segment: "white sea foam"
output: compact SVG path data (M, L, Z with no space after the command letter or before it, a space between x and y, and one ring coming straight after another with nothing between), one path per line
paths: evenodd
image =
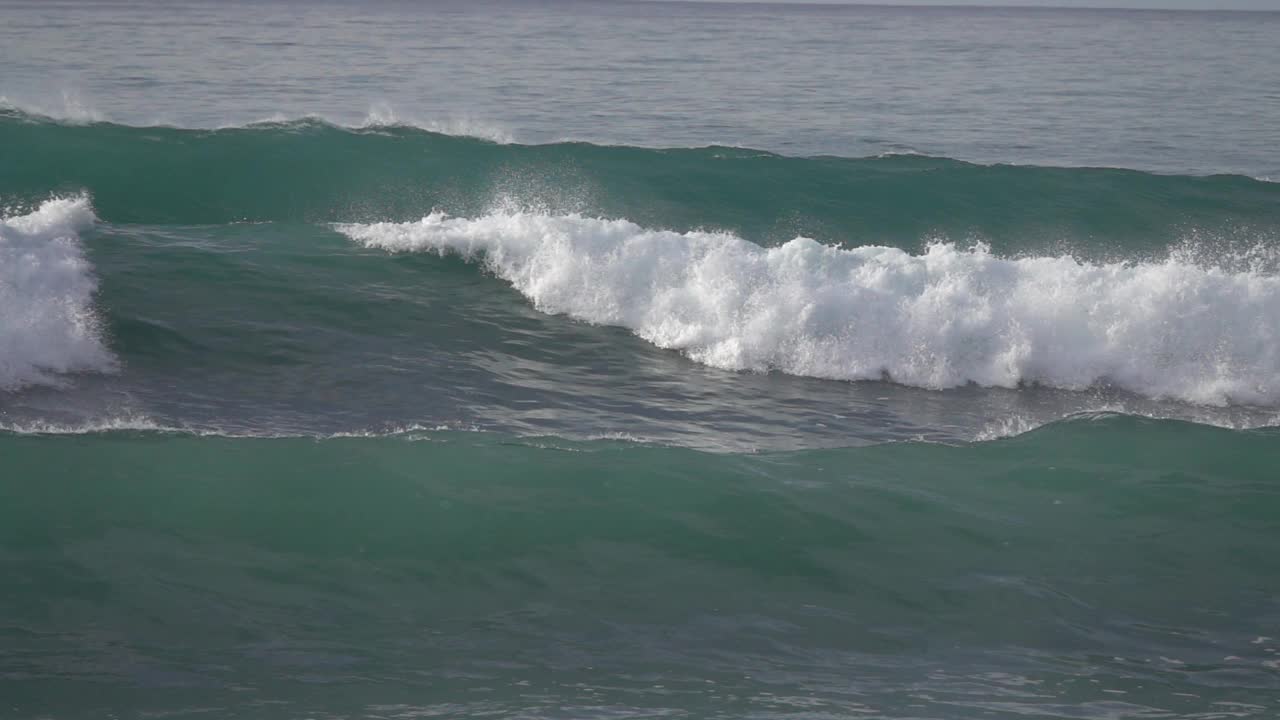
M439 424L431 425L413 424L332 432L298 432L192 426L181 424L164 424L145 415L127 414L116 416L107 416L77 421L56 421L36 419L0 423L0 433L10 433L16 435L86 435L136 432L179 435L206 438L251 439L305 439L314 440L347 439L397 438L409 440L432 439L444 433L483 432L477 426L462 424Z
M34 420L6 423L0 423L0 432L12 433L18 435L79 435L121 432L182 432L182 429L163 426L144 416L123 416L101 418L79 422L57 422L45 420Z
M114 360L103 344L93 304L96 282L78 239L78 233L91 226L95 219L87 198L66 198L46 201L33 213L0 219L0 390L11 390L27 385L57 383L56 374L75 371L106 371L114 367Z
M1093 264L1067 256L1006 259L980 246L968 249L937 242L918 255L887 247L837 248L804 237L767 249L727 233L652 231L625 220L503 211L471 220L432 214L418 222L337 225L338 230L370 248L458 254L479 261L527 297L542 311L625 328L660 347L680 350L696 361L722 368L852 380L888 378L902 384L939 389L968 384L1008 387L1030 382L1070 390L1110 384L1145 396L1212 405L1280 405L1280 277L1263 272L1226 270L1173 257L1162 262Z

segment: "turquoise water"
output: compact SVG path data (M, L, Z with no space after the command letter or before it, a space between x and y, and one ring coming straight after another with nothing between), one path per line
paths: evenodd
M1280 484L1280 184L1280 91L1274 81L1276 14L853 8L623 3L483 4L126 4L0 5L0 483L0 717L523 718L1268 718L1280 712Z
M20 469L23 481L5 481L0 514L6 571L4 687L10 717L79 717L203 714L250 718L475 716L908 717L1267 717L1275 712L1278 615L1274 472L1280 441L1273 431L1235 431L1109 415L1064 422L1008 440L958 447L914 443L765 455L717 455L667 447L446 433L322 440L205 438L147 433L3 438L6 467Z

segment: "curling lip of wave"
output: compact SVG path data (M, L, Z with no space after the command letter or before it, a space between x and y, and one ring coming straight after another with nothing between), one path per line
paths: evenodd
M103 344L93 303L96 282L78 239L78 233L94 224L94 216L86 197L47 200L33 213L0 219L0 390L10 390L34 384L58 384L57 374L78 371L111 371L116 362Z
M478 262L526 296L540 311L626 328L659 347L680 350L698 362L730 370L770 371L841 380L889 379L902 384L942 390L967 384L1008 387L1029 383L1074 390L1109 384L1148 397L1203 404L1280 405L1280 277L1258 272L1231 272L1174 258L1161 262L1091 264L1067 256L1006 259L985 250L935 242L918 256L890 247L837 248L801 237L767 249L725 232L676 232L647 229L626 220L519 212L499 212L472 219L433 214L413 223L336 224L336 230L372 249L453 253Z

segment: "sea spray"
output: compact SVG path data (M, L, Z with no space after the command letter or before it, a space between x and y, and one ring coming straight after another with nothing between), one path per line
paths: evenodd
M1280 401L1280 277L1249 271L1235 273L1171 259L1161 262L1087 263L1068 256L1007 259L980 245L966 250L951 243L934 243L918 256L896 248L872 246L844 249L801 237L767 249L728 233L651 230L625 220L506 212L469 219L435 213L415 223L338 224L337 229L365 246L397 252L418 251L456 254L479 261L546 312L626 328L659 347L680 350L699 362L725 369L767 371L841 380L891 379L902 384L938 389L968 384L1008 387L1034 383L1067 390L1110 384L1143 395L1212 405L1237 404L1273 405Z
M87 197L49 199L33 212L0 219L0 389L11 390L21 386L56 382L55 374L76 371L104 371L112 368L114 360L103 344L93 300L97 284L77 236L95 222Z

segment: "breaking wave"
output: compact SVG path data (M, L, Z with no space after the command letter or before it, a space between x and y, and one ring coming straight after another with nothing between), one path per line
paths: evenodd
M434 213L415 223L337 224L337 230L370 248L455 254L479 262L528 298L540 311L626 328L659 347L679 350L698 362L725 369L767 371L841 380L889 379L902 384L939 389L971 384L1004 387L1032 384L1076 390L1105 384L1150 397L1211 405L1274 405L1280 402L1280 277L1257 270L1235 271L1197 264L1179 255L1162 261L1095 263L1064 255L1010 259L984 248L936 242L919 255L892 247L839 248L801 237L768 249L726 232L676 232L644 228L627 220L501 211L469 220Z
M32 212L0 219L0 389L11 389L34 384L57 384L57 374L79 371L109 371L115 363L102 341L97 314L94 309L94 295L97 285L90 263L86 260L77 234L93 225L94 216L86 197L51 199Z

